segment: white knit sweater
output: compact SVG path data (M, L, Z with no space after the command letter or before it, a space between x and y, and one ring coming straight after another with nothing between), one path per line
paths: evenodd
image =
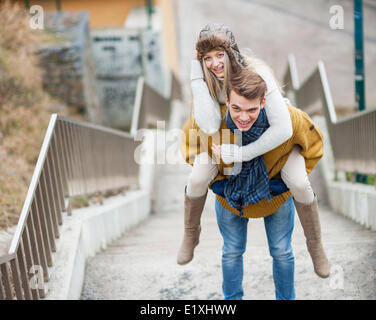
M263 79L266 83L267 88L266 101L264 106L270 127L254 142L242 147L235 145L225 144L221 145L221 157L225 163L248 161L269 151L275 148L289 139L292 135L292 125L290 115L286 103L279 90L274 77L266 66L260 65L256 65L255 70ZM197 60L192 60L191 67L191 85L193 96L193 111L195 120L200 129L209 135L213 134L219 130L222 119L218 101L214 101L210 94L204 78L200 62ZM223 101L219 101L222 105L224 102L224 95L222 96Z

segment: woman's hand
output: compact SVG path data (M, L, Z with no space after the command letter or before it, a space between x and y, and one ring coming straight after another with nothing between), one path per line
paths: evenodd
M222 161L226 164L229 164L235 162L242 162L242 148L235 144L222 144L221 149L221 157Z

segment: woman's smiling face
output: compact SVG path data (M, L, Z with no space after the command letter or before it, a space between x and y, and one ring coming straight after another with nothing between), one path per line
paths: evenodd
M208 70L209 70L218 78L224 78L224 68L225 58L224 51L222 50L212 50L204 55L203 60Z

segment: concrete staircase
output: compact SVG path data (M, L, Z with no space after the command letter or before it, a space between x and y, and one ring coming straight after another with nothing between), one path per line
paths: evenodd
M216 222L213 193L209 192L202 220L202 231L199 245L196 249L193 261L185 266L176 265L176 257L183 235L184 188L190 171L189 165L159 165L155 180L153 208L154 213L144 222L116 241L105 250L88 260L81 299L146 299L150 300L169 299L223 299L222 290L221 254L222 240ZM344 70L343 66L350 65L353 60L353 40L347 33L335 33L327 29L328 5L326 0L320 0L321 5L309 3L311 15L318 19L324 19L325 28L303 19L307 14L307 2L296 6L296 1L290 0L278 1L278 6L289 10L281 10L275 5L267 5L260 1L246 1L240 0L216 2L209 2L202 0L175 1L178 40L179 38L180 78L185 85L184 89L187 113L190 105L189 80L190 62L199 30L208 23L216 21L226 23L232 28L241 47L251 49L271 65L279 78L285 72L287 55L292 52L298 53L304 63L301 79L309 75L318 60L323 59L328 66L331 81L336 82L335 100L341 105L341 101L348 101L347 95L352 98L351 90L344 93L341 88L352 88L352 68ZM312 182L320 200L321 222L324 244L332 269L332 276L325 280L315 275L309 254L306 249L305 240L297 215L293 239L293 247L296 260L295 269L296 299L376 299L376 234L345 217L329 210L322 176L317 172L312 177ZM263 219L252 219L249 224L247 250L244 256L244 299L275 299L272 272L272 259L269 254ZM374 44L367 42L368 57L376 57ZM338 47L343 51L338 56ZM329 38L330 46L325 46ZM373 99L369 94L369 102Z
M194 260L186 266L177 265L176 256L183 234L183 213L184 187L191 168L183 163L179 165L159 165L157 173L155 212L150 218L107 247L106 250L89 259L87 263L85 279L81 299L145 299L149 300L190 299L223 299L222 290L221 253L222 239L217 226L214 208L214 194L209 193L202 221L202 230L200 243L196 250ZM295 275L296 299L376 299L376 233L365 229L354 222L321 206L321 220L324 243L332 268L332 276L327 279L321 279L314 274L312 264L306 248L303 232L297 216L293 238L293 247L296 260ZM245 272L244 277L245 299L275 299L272 273L272 259L269 254L263 219L252 219L249 224L247 250L244 257Z

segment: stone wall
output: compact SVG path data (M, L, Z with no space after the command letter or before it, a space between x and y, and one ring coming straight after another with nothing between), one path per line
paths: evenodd
M58 42L40 47L39 52L41 59L41 67L45 70L44 77L44 84L45 90L54 96L60 99L69 106L84 114L86 119L91 122L102 124L101 109L97 92L95 77L95 67L92 55L89 24L89 16L87 12L45 12L45 29L57 37Z
M151 30L129 23L134 27L101 28L89 29L89 13L77 11L72 12L62 11L60 12L45 12L45 29L54 35L58 41L39 48L39 52L41 59L41 66L44 70L44 84L45 90L65 103L85 115L86 120L92 122L127 131L130 129L136 90L139 76L144 76L147 83L161 94L165 96L166 86L166 79L163 61L163 53L161 36L159 26ZM144 10L132 12L130 17L137 21L145 14ZM157 14L153 21L159 21L161 19Z

